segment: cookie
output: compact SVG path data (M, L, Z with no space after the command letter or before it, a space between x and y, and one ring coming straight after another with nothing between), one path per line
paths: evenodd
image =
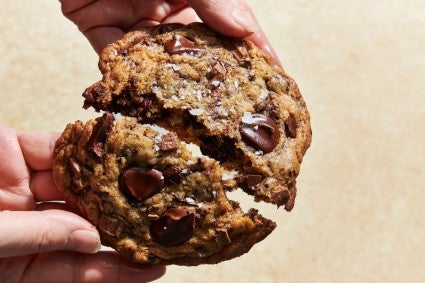
M176 134L157 126L141 125L136 118L126 118L115 120L113 114L105 113L102 117L84 123L80 121L68 125L55 146L53 167L54 179L65 200L80 214L96 226L100 233L103 244L112 247L135 262L189 265L210 264L233 258L246 252L255 244L272 232L276 225L273 221L263 218L254 208L244 214L237 202L229 200L226 196L226 192L237 187L235 171L229 171L213 159L203 156L195 156L184 142L180 141Z
M224 37L212 31L199 22L188 25L172 24L145 28L127 34L120 40L106 47L101 54L99 65L104 78L84 91L85 102L84 106L137 118L140 123L154 123L176 133L181 140L197 144L202 153L218 161L227 170L239 172L236 178L239 187L248 193L254 195L256 201L263 201L286 207L289 212L293 207L296 194L296 178L299 173L301 161L311 141L310 116L296 84L273 60L250 42Z

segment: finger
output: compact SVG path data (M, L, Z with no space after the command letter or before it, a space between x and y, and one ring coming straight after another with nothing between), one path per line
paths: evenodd
M164 19L161 21L157 21L150 19L143 19L138 22L128 29L128 31L131 31L139 29L145 27L150 26L154 26L160 24L173 23L177 23L188 24L194 22L201 22L201 20L194 10L191 7L187 6L169 15Z
M94 1L83 1L78 8L73 4L68 4L68 1L62 1L62 10L66 17L73 21L79 28L83 32L90 29L98 27L116 27L126 31L138 22L142 20L151 20L160 22L169 15L174 13L188 6L186 1L180 1ZM87 4L84 6L80 6L82 4Z
M279 65L280 62L276 53L258 23L252 11L244 0L231 1L225 0L188 0L188 1L203 21L210 27L220 33L227 36L239 38L246 38L251 41L275 60Z
M87 6L99 0L59 0L61 3L62 12L65 14L68 14L72 12Z
M228 36L242 38L246 37L255 32L260 31L260 28L256 19L248 5L242 0L236 0L232 1L224 0L187 0L190 4L205 23L220 33Z
M0 125L0 155L1 159L0 166L0 211L7 209L13 210L30 209L34 209L35 203L31 191L30 192L28 182L30 174L25 162L18 140L17 134L15 130Z
M85 31L83 33L89 41L94 49L98 54L102 51L105 46L121 38L125 33L124 31L119 28L115 27L97 27Z
M36 210L38 211L51 210L62 210L66 211L73 212L73 209L63 201L61 202L57 201L59 202L45 202L37 204Z
M279 66L282 66L280 59L265 35L264 32L257 32L247 37L246 39L252 42L259 48L272 57Z
M58 138L60 134L58 133L32 132L18 132L18 136L19 144L21 149L27 165L33 170L44 170L51 169L52 165L52 159L55 143Z
M1 159L0 166L0 172L2 173L0 177L0 187L24 186L29 184L22 184L23 180L27 179L29 173L20 147L16 131L13 129L4 127L0 125L0 155Z
M100 248L100 241L99 234L91 224L79 216L68 211L56 210L34 211L7 211L5 210L0 212L0 240L0 258L58 250L70 250L89 253L97 252Z
M136 282L134 283L150 282L159 278L165 274L165 267L160 265L143 265L130 262L114 252L105 251L94 254L81 254L73 252L57 251L38 255L30 264L26 269L25 276L21 280L24 282L36 282L53 283L57 282L68 283L76 282L85 283L93 283L97 282L108 283L116 283L121 282L129 283Z
M45 170L43 171L37 171L33 172L30 182L30 188L35 200L35 201L39 202L48 201L62 200L63 199L56 186L53 179L53 175L51 170Z
M117 27L124 30L128 26L136 21L136 14L132 7L134 6L125 1L62 1L62 10L63 14L77 25L80 31L84 32L90 29L98 27ZM77 3L70 3L68 2L77 2ZM79 6L77 6L78 2Z
M194 22L199 22L203 21L201 19L192 7L187 6L167 16L162 22L163 23L176 23L176 22L184 24L188 24Z

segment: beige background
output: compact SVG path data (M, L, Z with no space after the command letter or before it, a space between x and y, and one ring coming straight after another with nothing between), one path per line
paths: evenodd
M290 214L266 205L258 205L263 213L278 222L277 230L245 256L216 266L205 266L192 268L170 267L162 282L425 282L425 196L423 188L425 181L425 92L425 0L377 0L373 1L325 0L320 1L266 0L249 0L250 4L282 60L286 69L297 81L311 112L313 129L313 144L306 156L299 179L299 194L295 208ZM67 122L96 116L93 112L82 110L82 90L100 78L96 55L76 27L61 15L58 1L23 1L3 0L0 11L0 123L24 130L61 131ZM243 203L246 207L252 204L245 197Z

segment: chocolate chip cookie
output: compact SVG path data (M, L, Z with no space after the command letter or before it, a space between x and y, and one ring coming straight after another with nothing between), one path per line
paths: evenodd
M192 265L217 263L240 255L248 251L253 245L267 236L275 227L275 223L261 216L253 209L244 214L236 201L227 200L226 191L237 188L236 172L227 170L217 161L207 157L194 155L175 133L154 125L141 125L136 118L123 118L115 121L113 114L105 113L102 117L84 123L80 121L68 125L55 145L53 170L55 182L67 202L98 228L103 244L110 246L136 262Z
M126 34L123 38L105 48L101 54L99 65L104 78L84 91L85 108L92 106L97 110L103 110L137 118L140 123L154 123L176 133L181 140L197 144L204 154L218 161L228 170L238 172L236 178L238 186L259 200L283 206L289 211L293 208L296 194L296 178L299 173L301 161L311 141L310 117L296 84L274 61L250 42L223 37L198 22L190 25L170 24L146 28Z

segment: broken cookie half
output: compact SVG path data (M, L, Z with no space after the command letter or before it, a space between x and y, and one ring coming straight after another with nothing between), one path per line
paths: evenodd
M99 65L104 78L84 91L85 102L84 106L137 118L142 123L154 123L176 133L181 140L197 144L203 154L219 161L225 168L239 172L239 186L248 193L254 195L255 199L283 206L289 211L293 208L296 192L296 178L299 173L301 161L311 141L310 117L305 104L294 81L269 57L251 43L221 36L199 22L188 25L172 24L146 28L126 34L122 39L106 47L101 54Z
M102 117L84 123L80 121L68 125L56 144L53 169L55 181L65 200L79 213L96 226L100 233L103 244L112 247L132 260L143 263L156 263L189 265L210 264L233 258L246 252L255 244L267 236L276 226L274 222L263 217L253 209L244 214L238 203L227 199L226 191L235 188L234 173L227 170L211 158L194 156L185 143L181 142L175 134L155 126L140 125L135 118L124 118L115 122L112 114L106 113Z

